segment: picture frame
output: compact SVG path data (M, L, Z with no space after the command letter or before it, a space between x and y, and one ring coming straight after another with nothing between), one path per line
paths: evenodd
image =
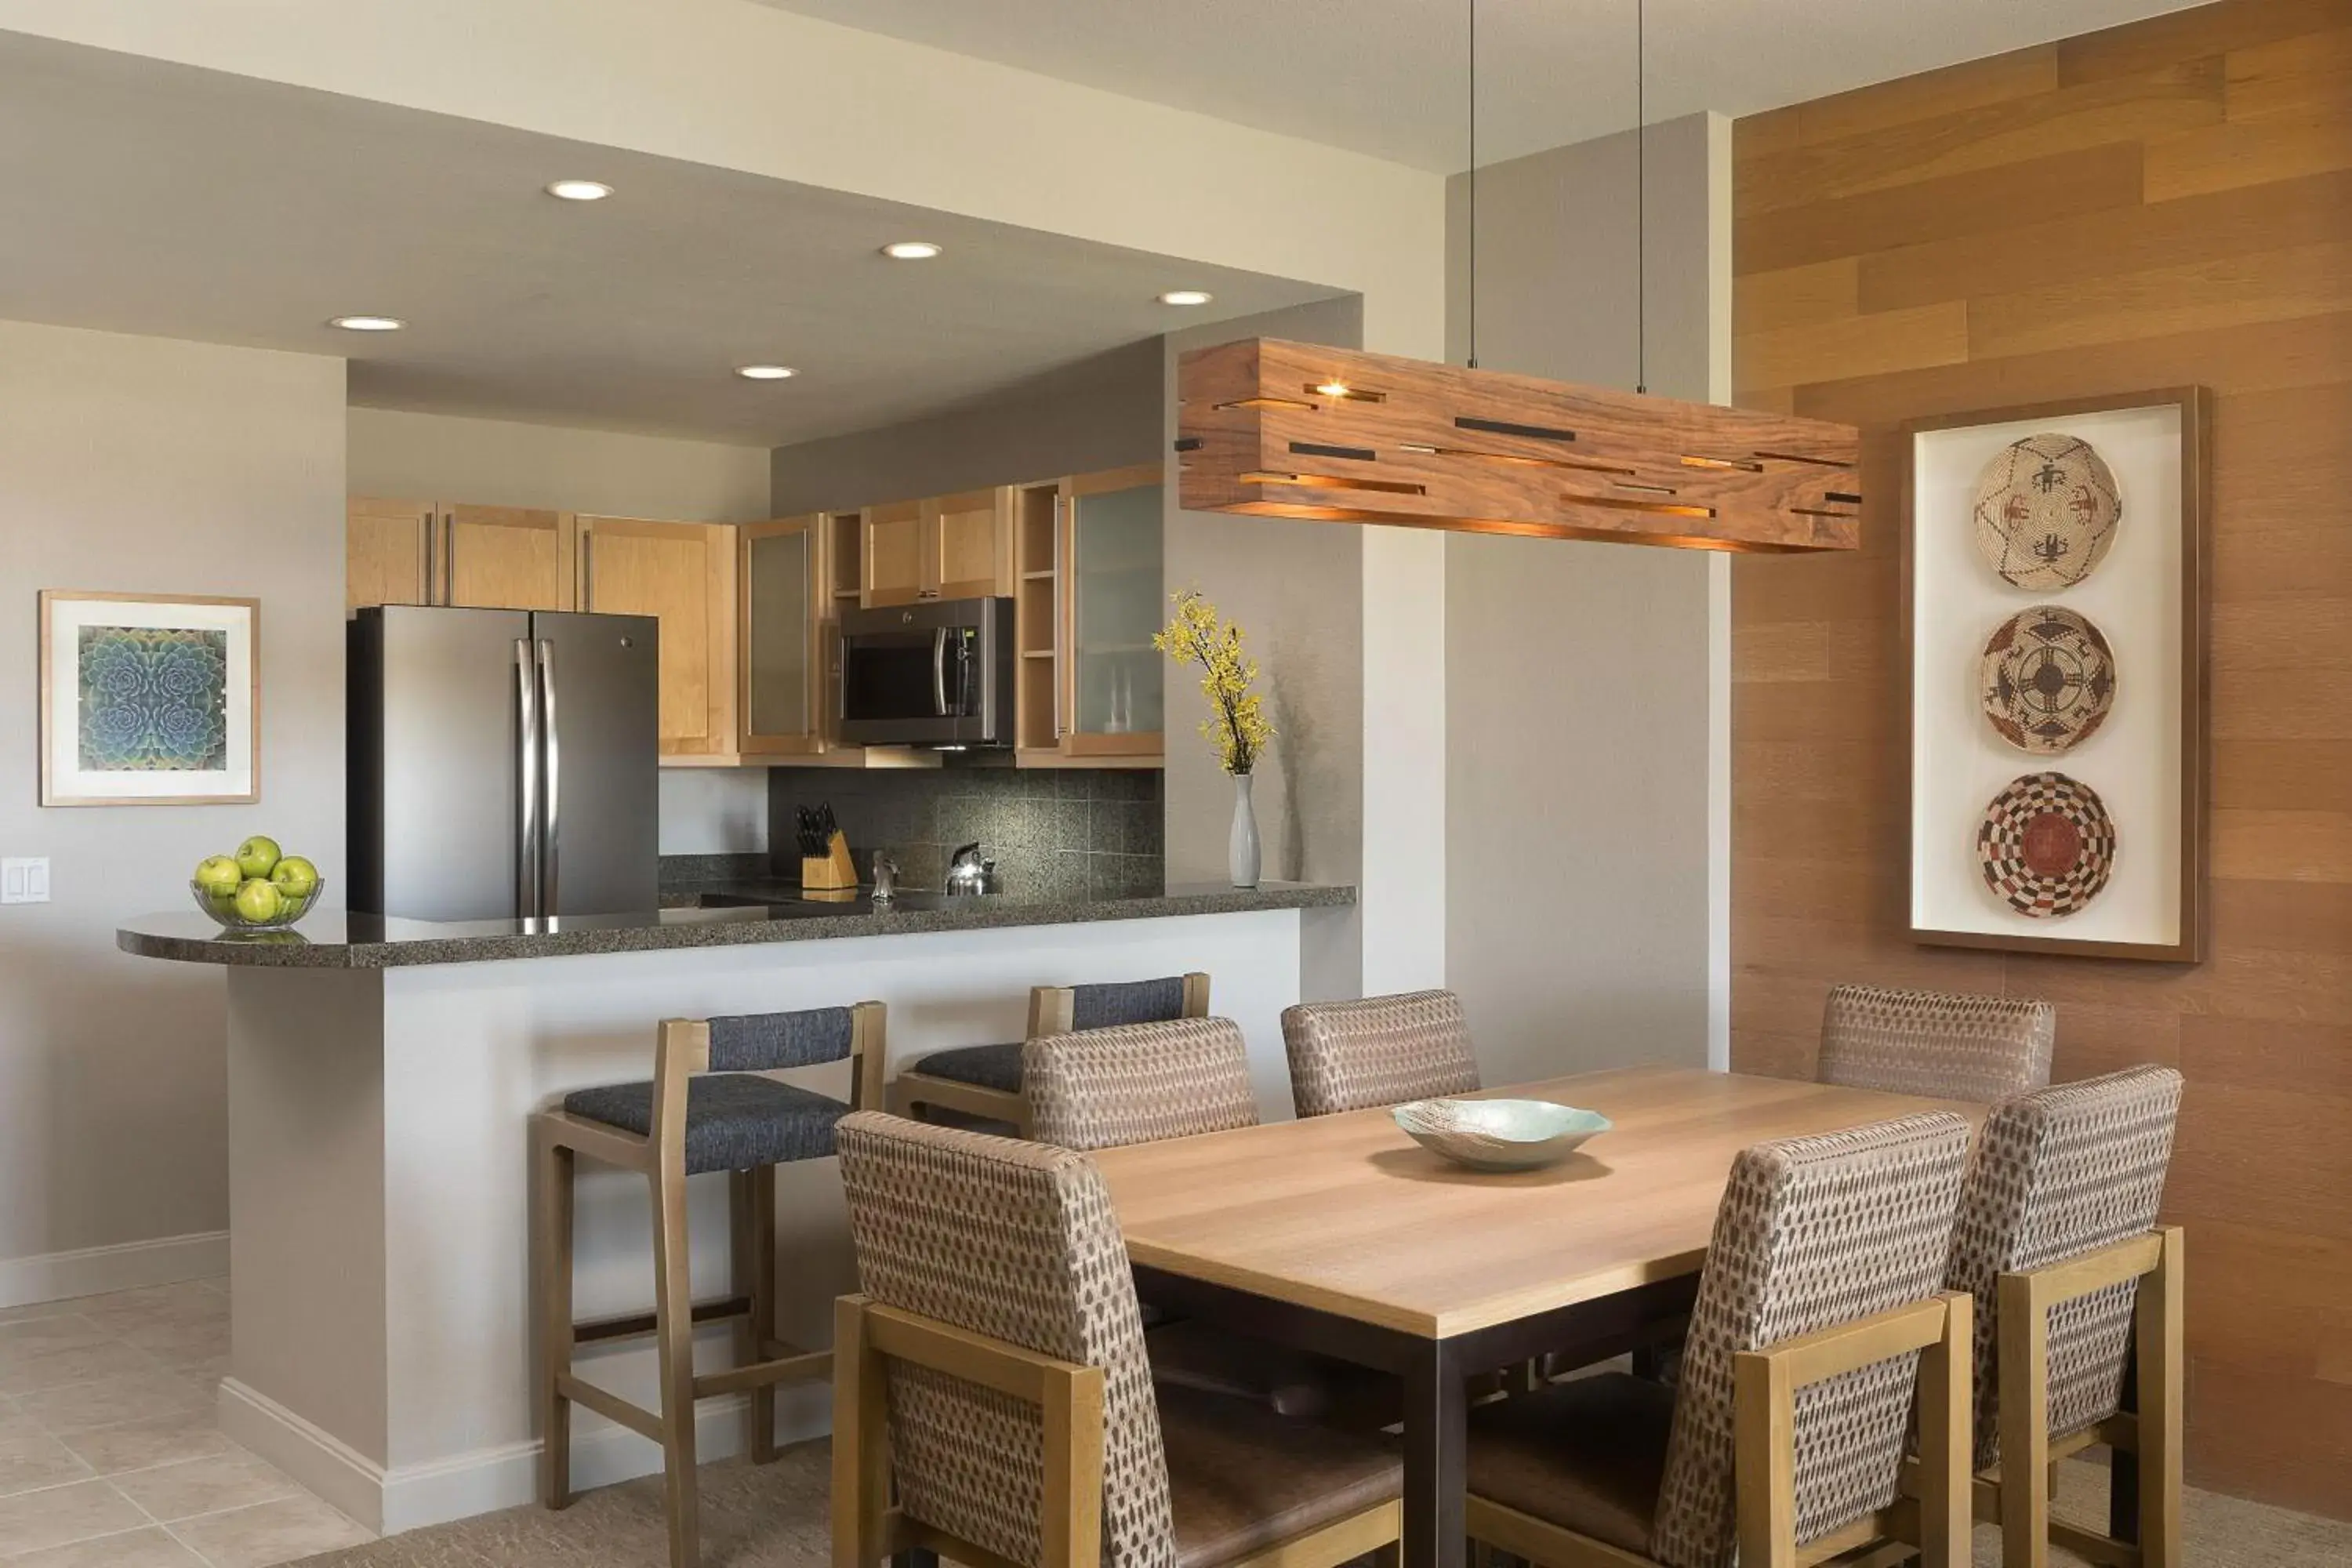
M2191 964L2205 956L2208 918L2210 772L2210 392L2190 386L1979 410L1906 423L1901 563L1910 937L1919 944ZM1979 487L1994 458L2042 435L2063 437L2095 452L2118 500L2105 532L2062 571L2039 571L2031 550L2063 559L2077 541L2036 533L2026 555L1996 563L1991 536L1979 547ZM2095 686L2049 679L2076 706L2028 734L2001 709L2017 626L2026 626L2097 656L2065 667L2076 676L2108 660ZM2041 881L2015 863L2050 817L2058 841L2098 867L2077 880Z
M39 789L42 806L253 805L260 799L260 605L256 598L44 590L39 595Z

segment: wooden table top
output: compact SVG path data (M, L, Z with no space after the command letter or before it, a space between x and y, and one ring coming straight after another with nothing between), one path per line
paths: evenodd
M1581 1075L1486 1091L1486 1095L1546 1099L1603 1111L1616 1125L1556 1167L1530 1173L1489 1175L1457 1167L1412 1142L1382 1109L1103 1151L1094 1156L1108 1182L1133 1262L1427 1337L1448 1337L1699 1269L1735 1152L1759 1141L1829 1131L1929 1110L1950 1110L1980 1122L1987 1108L1778 1079L1644 1067Z

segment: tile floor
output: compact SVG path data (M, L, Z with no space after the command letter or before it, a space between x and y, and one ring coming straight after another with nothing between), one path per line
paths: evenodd
M17 1568L260 1568L371 1540L371 1533L225 1436L215 1425L215 1386L226 1369L229 1305L224 1281L201 1281L0 1310L0 1562Z

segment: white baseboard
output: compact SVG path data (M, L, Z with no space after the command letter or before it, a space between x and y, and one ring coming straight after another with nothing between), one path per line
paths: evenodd
M324 1500L381 1534L390 1534L532 1502L539 1497L537 1439L479 1449L437 1460L388 1469L292 1411L230 1377L218 1387L218 1419L223 1431ZM619 1426L576 1411L572 1453L572 1489L579 1492L656 1472L661 1468L661 1451L647 1439ZM697 1457L705 1463L740 1452L746 1397L733 1395L700 1402L696 1419ZM788 1399L779 1399L779 1441L791 1442L823 1435L826 1424Z
M192 1234L9 1259L0 1259L0 1309L47 1302L226 1275L228 1269L228 1234L226 1230Z

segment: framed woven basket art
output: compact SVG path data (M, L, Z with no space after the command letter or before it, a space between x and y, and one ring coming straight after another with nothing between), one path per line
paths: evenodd
M2203 955L2206 910L2208 483L2206 392L2191 388L1964 414L1906 425L1903 586L1909 727L1909 924L1916 942L2192 963Z

